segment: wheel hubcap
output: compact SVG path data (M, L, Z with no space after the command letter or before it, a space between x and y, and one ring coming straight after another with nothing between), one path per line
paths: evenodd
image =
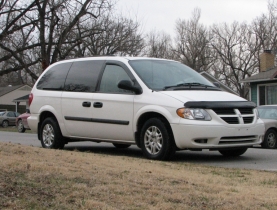
M6 121L3 122L3 127L6 127L4 128L8 127L8 122Z
M53 127L49 124L46 124L43 129L42 138L43 142L45 145L45 146L49 147L53 144L54 140L54 131Z
M163 141L163 139L161 131L155 126L150 126L146 131L144 137L144 141L145 147L148 153L155 155L159 153L162 147Z
M272 133L271 132L268 136L267 140L268 144L268 146L272 148L273 147L275 147L276 141L276 136Z
M23 127L23 125L22 121L20 121L18 126L18 130L21 131L22 131Z

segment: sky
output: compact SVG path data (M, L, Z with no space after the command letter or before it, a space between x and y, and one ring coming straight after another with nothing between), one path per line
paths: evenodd
M251 23L256 17L268 12L268 0L117 0L116 8L118 12L129 18L135 19L141 23L143 32L147 33L153 30L158 32L163 31L172 35L175 33L175 24L177 19L187 20L192 17L192 13L195 8L201 8L201 15L200 22L207 26L217 23L233 23L234 21Z

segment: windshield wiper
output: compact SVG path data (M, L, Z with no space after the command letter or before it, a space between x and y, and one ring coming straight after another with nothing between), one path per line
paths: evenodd
M164 90L168 89L169 88L176 88L184 86L187 87L191 88L192 87L198 86L208 88L208 87L212 88L216 88L216 87L203 84L194 82L192 83L181 83L176 85L166 86L165 85Z

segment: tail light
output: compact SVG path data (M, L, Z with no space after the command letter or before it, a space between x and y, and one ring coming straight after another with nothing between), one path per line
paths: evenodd
M29 107L31 105L33 98L33 94L31 92L29 95Z

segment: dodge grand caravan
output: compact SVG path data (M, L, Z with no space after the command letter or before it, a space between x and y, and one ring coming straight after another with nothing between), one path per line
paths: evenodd
M255 104L233 94L225 92L188 67L178 62L164 59L123 57L94 57L69 60L58 62L48 67L38 79L31 92L29 99L31 115L28 119L29 127L38 134L38 138L44 148L62 149L66 143L77 141L109 142L118 148L126 148L133 144L142 149L144 156L150 159L163 160L171 158L177 150L200 150L204 149L217 150L224 156L238 156L244 154L246 150L256 144L260 144L263 138L264 130L264 125L258 116Z

